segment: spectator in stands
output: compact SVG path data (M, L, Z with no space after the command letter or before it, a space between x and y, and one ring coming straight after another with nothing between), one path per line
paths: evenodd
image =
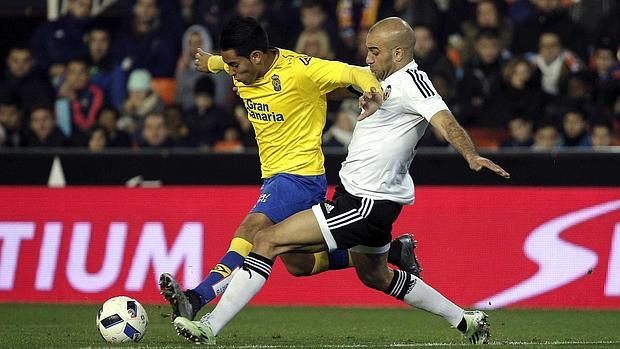
M47 21L40 25L34 33L31 39L31 47L38 66L46 72L55 64L68 61L72 59L86 56L88 51L84 41L84 37L90 24L90 14L92 7L92 0L67 0L67 13L56 20L52 21Z
M501 143L501 148L527 147L531 147L534 143L533 122L531 118L522 113L515 113L508 121L507 125L509 137Z
M565 80L560 90L560 95L553 98L546 106L546 113L549 115L557 115L562 116L568 111L577 107L586 113L587 118L593 117L599 115L603 115L605 109L596 103L594 93L595 93L594 78L590 72L584 71L574 73L570 73Z
M54 98L54 92L52 87L48 80L40 76L34 69L34 63L30 49L24 47L16 46L9 50L6 61L6 66L0 78L0 94L5 95L12 95L16 97L20 109L29 110L33 101L51 103Z
M168 148L172 147L176 144L169 137L169 131L167 127L164 114L160 112L151 112L145 117L141 135L140 147L153 149Z
M189 129L184 121L183 115L183 111L180 105L175 104L165 107L164 114L166 118L166 124L169 131L169 138L172 139L175 145L181 147L186 147L190 146Z
M119 112L116 108L110 105L108 105L101 108L98 117L98 126L102 127L106 130L107 140L107 146L112 147L131 147L133 142L129 134L118 128L117 123L120 117Z
M248 118L247 111L241 103L237 102L234 107L233 110L234 117L238 124L240 133L240 138L243 144L246 148L250 147L255 148L257 147L256 137L255 136L254 129L251 124Z
M207 52L213 51L213 42L210 33L203 27L199 25L193 25L186 30L183 36L182 48L182 52L177 64L175 76L176 80L176 102L180 104L184 109L190 109L194 102L194 97L193 90L196 80L203 74L196 70L193 64L195 54L197 49L200 48Z
M33 107L30 117L30 127L26 142L26 146L31 147L60 147L67 146L69 143L67 139L56 125L55 117L53 109L49 106L42 105Z
M557 128L553 122L549 119L542 119L538 124L534 137L534 143L532 146L532 150L543 151L548 151L553 150L558 148L561 142L560 134Z
M360 112L357 106L356 100L346 100L342 102L340 109L337 114L335 122L323 135L323 147L334 147L346 150L351 140L356 123L356 119Z
M103 126L97 125L90 131L88 143L88 149L95 152L100 151L107 148L108 138L107 131Z
M540 36L538 53L532 56L531 61L537 67L541 74L541 86L544 92L556 97L560 92L560 86L566 79L569 73L579 71L584 67L581 61L575 54L563 48L560 36L552 32L545 32Z
M306 49L308 39L319 43L315 47L323 47L323 50L314 50L310 52L320 51L329 52L333 55L336 53L333 49L338 49L339 38L337 34L337 27L335 22L329 20L325 2L318 0L306 0L302 2L300 10L300 20L302 27L301 32L297 35L296 52L303 52L309 55L314 55L311 53L306 53ZM322 34L313 34L318 32Z
M175 32L163 26L160 9L157 0L136 0L133 6L131 19L117 35L115 43L115 56L122 60L123 67L128 70L139 69L146 69L154 77L166 77L170 78L174 76L175 65L178 54Z
M562 146L567 147L591 147L591 141L589 131L589 127L586 112L578 108L567 111L563 116L562 121Z
M530 116L543 114L545 102L545 96L540 86L540 77L538 73L527 60L521 57L515 57L507 62L502 73L502 82L500 90L497 93L491 112L505 125L513 115L523 113Z
M282 20L276 15L272 16L269 10L270 3L263 0L237 0L236 11L229 19L236 16L255 18L258 21L268 34L269 40L272 45L279 47L293 47L295 38L290 36L297 32L294 28L290 34L285 25L283 25ZM227 20L222 23L225 23L229 20Z
M96 26L89 29L86 39L89 54L87 61L89 68L89 74L92 82L102 88L107 98L112 105L117 108L121 107L126 95L126 88L127 72L111 54L111 39L110 32L107 28L100 26Z
M3 126L0 123L0 148L4 147L5 146L6 138L6 133Z
M231 114L214 104L214 98L215 86L212 79L208 76L203 76L196 81L194 92L194 106L186 112L186 123L189 129L190 134L189 136L191 144L203 148L212 148L216 141L223 139L224 131L229 127L235 125L235 121Z
M616 55L617 43L614 46L612 38L603 38L596 47L591 60L593 63L593 70L596 76L597 100L607 111L611 111L616 94L620 89L620 63Z
M56 104L57 118L59 125L67 137L71 137L76 145L87 145L87 136L90 132L90 130L96 123L99 111L105 103L105 96L103 90L96 85L90 82L90 78L86 61L79 59L73 59L67 63L66 77L58 92L58 99Z
M22 116L22 112L19 107L17 100L10 95L4 95L0 101L0 127L2 127L5 134L4 147L19 147L24 145L25 139L21 124Z
M193 23L199 24L206 28L209 33L216 34L220 33L224 23L230 18L232 17L236 10L236 1L224 0L215 0L205 1L195 0L193 4L193 8L195 21ZM214 42L214 49L218 49L218 42Z
M499 11L497 3L492 0L481 0L476 3L475 18L473 22L468 21L463 23L461 27L461 31L463 38L463 48L461 54L461 61L468 61L475 53L475 41L477 33L481 30L488 29L498 30L501 47L506 48L510 45L512 37L512 28L510 23Z
M214 144L213 151L217 152L232 153L238 153L244 150L243 142L240 138L240 133L238 128L230 126L224 131L223 138Z
M592 148L598 150L604 150L608 147L614 145L616 140L613 131L613 126L611 122L607 119L599 118L599 120L594 121L592 125L591 132L591 138Z
M454 67L449 59L439 49L434 35L430 27L424 24L417 24L414 29L415 40L416 40L414 48L414 58L420 70L427 72L431 76L438 74L448 77L453 81L455 81L455 74Z
M392 16L404 17L410 5L413 7L411 11L416 17L414 23L417 22L418 16L428 22L434 23L437 18L437 8L433 0L419 0L411 4L410 1L402 0L389 1L373 0L362 1L352 0L337 0L336 12L339 35L343 50L338 54L344 57L346 61L352 61L352 57L358 55L359 43L364 42L369 28L373 25L380 19Z
M492 109L494 105L497 92L500 88L502 81L503 60L501 56L501 45L497 31L489 29L478 32L476 39L475 54L470 61L466 62L463 68L463 77L459 86L459 93L463 109L461 115L461 119L465 126L492 127L503 127L506 121L497 118Z
M304 31L300 34L295 47L295 52L302 53L314 57L325 59L333 59L334 55L331 46L328 34L324 30L312 31Z
M147 114L154 113L163 113L164 109L164 104L158 95L153 92L151 85L151 75L147 70L139 69L131 72L128 80L127 87L128 95L123 105L122 116L120 122L124 127L120 128L132 135L137 130L142 128L142 123Z
M545 33L553 32L559 37L559 42L565 43L568 49L577 54L582 59L586 59L587 49L587 45L586 34L582 27L571 20L566 11L562 6L561 0L532 0L536 7L536 11L531 17L520 24L515 29L513 39L512 51L516 54L522 54L536 52L539 45L539 38Z

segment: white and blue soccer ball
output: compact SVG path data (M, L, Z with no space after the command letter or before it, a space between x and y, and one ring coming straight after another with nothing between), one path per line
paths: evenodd
M106 301L99 310L97 316L97 327L102 337L108 342L115 343L138 341L143 337L146 331L148 323L148 317L146 312L142 305L136 300L126 296L117 296Z

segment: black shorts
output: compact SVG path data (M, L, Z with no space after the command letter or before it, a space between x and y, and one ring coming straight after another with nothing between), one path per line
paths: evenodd
M319 224L321 231L330 251L337 249L351 249L355 252L366 253L384 253L388 251L391 240L392 225L401 211L403 205L387 200L376 200L354 196L345 191L343 187L337 187L336 193L331 201L327 200L312 207L313 212Z

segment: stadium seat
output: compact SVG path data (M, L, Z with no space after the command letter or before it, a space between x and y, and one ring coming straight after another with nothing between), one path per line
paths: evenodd
M496 150L499 149L502 140L506 138L507 134L506 130L502 129L498 129L477 127L471 127L466 129L472 139L476 147Z
M151 84L153 91L159 95L162 100L166 105L170 105L175 103L176 83L175 78L153 78Z

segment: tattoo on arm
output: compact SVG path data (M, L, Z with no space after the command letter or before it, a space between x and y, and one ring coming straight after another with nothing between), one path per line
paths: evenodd
M464 129L453 119L447 121L444 128L445 132L445 136L448 142L466 159L477 156L477 152L473 143L471 139Z

